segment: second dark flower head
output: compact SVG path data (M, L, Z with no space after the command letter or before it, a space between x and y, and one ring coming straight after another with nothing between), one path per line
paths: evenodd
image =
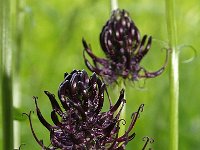
M121 77L125 79L130 79L135 81L141 78L153 78L161 74L166 66L167 62L167 57L164 65L158 70L154 72L149 72L144 68L140 64L142 59L148 52L151 47L152 40L151 36L144 35L141 39L139 30L129 16L128 11L116 9L112 14L110 18L104 26L100 35L100 41L101 47L105 54L107 58L100 58L94 55L91 48L83 38L84 53L83 54L85 62L87 66L91 71L96 73L104 78L104 80L110 83L117 81L118 77ZM85 55L85 51L93 60L93 65L89 62Z

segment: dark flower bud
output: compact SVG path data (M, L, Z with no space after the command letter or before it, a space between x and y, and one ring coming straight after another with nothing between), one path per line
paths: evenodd
M136 112L132 116L132 120L129 126L123 135L119 135L120 125L119 127L120 122L125 123L126 120L120 119L120 114L122 110L125 103L124 94L123 88L120 93L117 101L113 106L110 100L110 107L108 111L104 112L101 111L104 103L104 93L106 89L105 84L99 79L95 73L90 77L88 75L85 71L75 70L69 74L65 74L64 81L60 84L58 92L58 96L62 107L58 103L54 95L49 92L45 91L45 93L48 97L52 105L51 118L54 124L53 125L47 122L43 116L38 106L37 97L34 97L36 108L37 115L40 121L50 132L50 136L51 146L48 147L43 144L42 140L38 139L33 129L31 118L30 114L26 114L29 118L31 129L34 137L40 146L45 150L54 150L58 149L67 150L106 150L104 149L113 150L123 150L130 140L131 140L135 137L135 133L131 133L139 116L139 113L143 111L143 103Z
M165 63L162 68L155 72L149 72L139 65L142 59L148 52L151 46L152 40L151 36L144 35L142 39L140 38L140 34L138 29L133 22L130 17L128 12L124 10L114 10L110 18L107 22L105 26L104 26L100 35L100 41L101 47L105 54L107 58L99 58L94 55L90 47L83 38L84 53L84 57L85 63L89 69L93 72L95 72L103 77L107 82L111 83L117 80L118 77L121 77L125 79L137 80L141 78L153 78L159 75L163 72L167 62L167 57ZM85 55L85 50L88 55L93 59L94 66L88 61Z
M124 54L128 58L132 52L133 50L134 52L140 43L140 34L137 28L134 23L129 16L128 12L124 10L119 10L119 9L114 11L110 19L111 20L108 20L105 26L104 26L100 35L100 42L101 46L107 57L115 62L119 62L123 63L123 59Z

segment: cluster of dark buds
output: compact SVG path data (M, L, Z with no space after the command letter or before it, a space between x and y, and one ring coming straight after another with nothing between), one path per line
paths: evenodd
M113 11L111 17L104 26L100 35L100 43L103 50L107 58L100 58L94 55L90 45L88 45L84 39L82 40L84 48L84 52L83 54L86 66L93 72L95 72L99 75L103 77L106 82L111 83L118 80L117 79L119 76L125 79L129 79L135 81L141 78L153 78L161 74L164 70L166 66L168 57L168 51L167 53L166 60L163 66L158 70L154 72L149 72L144 68L139 65L142 59L148 52L151 46L152 42L152 37L150 36L144 35L142 39L140 37L140 32L131 19L128 12L124 10L117 9ZM93 61L94 66L89 62L85 55L85 51L91 57Z
M137 111L132 114L132 119L130 124L127 129L123 135L119 135L120 128L119 124L123 123L125 126L126 122L124 119L120 119L120 114L126 101L125 102L124 95L124 90L122 89L119 96L117 102L113 105L110 99L109 101L110 105L108 111L104 112L101 111L104 103L104 94L106 91L106 87L104 83L99 79L95 73L90 77L88 75L85 71L75 70L68 74L66 72L64 80L59 86L58 95L60 102L57 101L54 95L47 91L44 92L48 97L51 103L52 107L51 118L54 124L52 125L46 121L41 112L38 106L37 97L34 97L36 108L37 115L41 123L49 130L50 134L50 140L51 144L48 146L43 145L43 141L38 139L34 131L31 119L31 112L27 115L29 119L30 124L33 135L38 144L42 147L43 150L54 150L58 149L65 150L124 150L128 142L134 138L136 133L132 132L139 115L143 110L144 104L141 104Z

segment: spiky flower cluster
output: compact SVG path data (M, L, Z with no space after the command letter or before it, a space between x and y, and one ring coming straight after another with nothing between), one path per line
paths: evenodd
M31 129L35 139L44 150L54 150L58 149L65 150L124 150L127 143L135 137L135 133L131 133L132 129L133 129L140 112L143 110L143 104L138 108L137 112L133 113L131 122L129 126L123 135L119 135L120 126L119 126L120 122L125 123L126 120L120 119L120 114L123 108L125 102L124 95L124 90L122 89L120 93L119 97L117 101L113 106L110 100L110 106L109 110L105 112L101 112L104 102L104 93L106 90L105 84L97 77L95 73L90 77L88 75L85 71L75 70L68 74L66 72L64 80L60 85L58 91L58 95L62 108L58 103L54 95L47 91L44 92L48 97L51 103L52 107L51 118L54 124L52 125L46 121L42 115L37 103L37 99L38 98L34 97L36 108L37 115L41 123L48 129L50 133L50 137L51 145L47 147L43 144L42 140L38 139L33 129L31 118L30 114L26 114L29 118Z
M158 70L154 72L149 72L144 68L140 66L140 63L143 58L148 52L151 47L152 40L151 36L144 35L142 39L140 37L140 32L131 19L128 12L124 10L117 9L113 11L111 17L104 26L100 35L100 41L101 47L105 54L107 58L100 58L94 55L91 48L83 38L84 53L84 57L85 63L89 69L93 72L95 72L103 77L108 83L113 83L111 82L117 81L118 77L121 77L125 79L130 79L135 81L141 78L153 78L159 75L163 72L165 67L167 63L167 57L164 65ZM85 55L85 51L91 57L93 61L94 66L89 62Z

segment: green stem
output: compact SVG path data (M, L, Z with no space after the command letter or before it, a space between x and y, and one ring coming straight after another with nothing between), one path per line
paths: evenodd
M116 93L119 94L122 89L126 90L125 89L124 81L122 78L119 82L119 84L120 85L116 86ZM118 0L110 0L111 4L111 11L118 9ZM124 106L121 113L120 118L121 119L125 119L126 121L126 105L124 105ZM120 136L124 135L125 131L126 131L125 126L126 125L120 124L120 129L119 136ZM126 96L124 96L124 100L126 97ZM125 95L126 95L126 91L125 90Z
M118 9L118 0L110 0L111 4L111 11Z
M0 19L2 20L0 21L1 27L0 25L1 31L1 80L1 92L2 108L2 112L3 138L3 150L12 150L13 148L13 109L12 90L12 53L11 36L10 17L10 0L1 0L1 4L0 8L1 14Z
M170 56L170 72L169 76L170 88L170 138L170 145L169 149L172 150L178 150L178 139L179 135L178 120L178 116L179 92L179 58L177 50L177 39L176 24L175 15L174 10L175 12L175 5L174 7L175 1L176 0L166 0L166 11L167 25L169 42L169 46L171 51Z
M16 10L15 10L13 15L13 19L15 22L14 30L15 32L13 41L15 42L15 50L16 48L14 55L14 74L13 83L14 87L13 92L13 105L16 109L20 109L21 103L20 78L19 71L20 73L20 65L22 45L22 41L24 25L24 14L25 16L24 10L25 4L25 0L17 0L16 3ZM14 148L18 148L20 145L20 121L18 120L14 120Z

